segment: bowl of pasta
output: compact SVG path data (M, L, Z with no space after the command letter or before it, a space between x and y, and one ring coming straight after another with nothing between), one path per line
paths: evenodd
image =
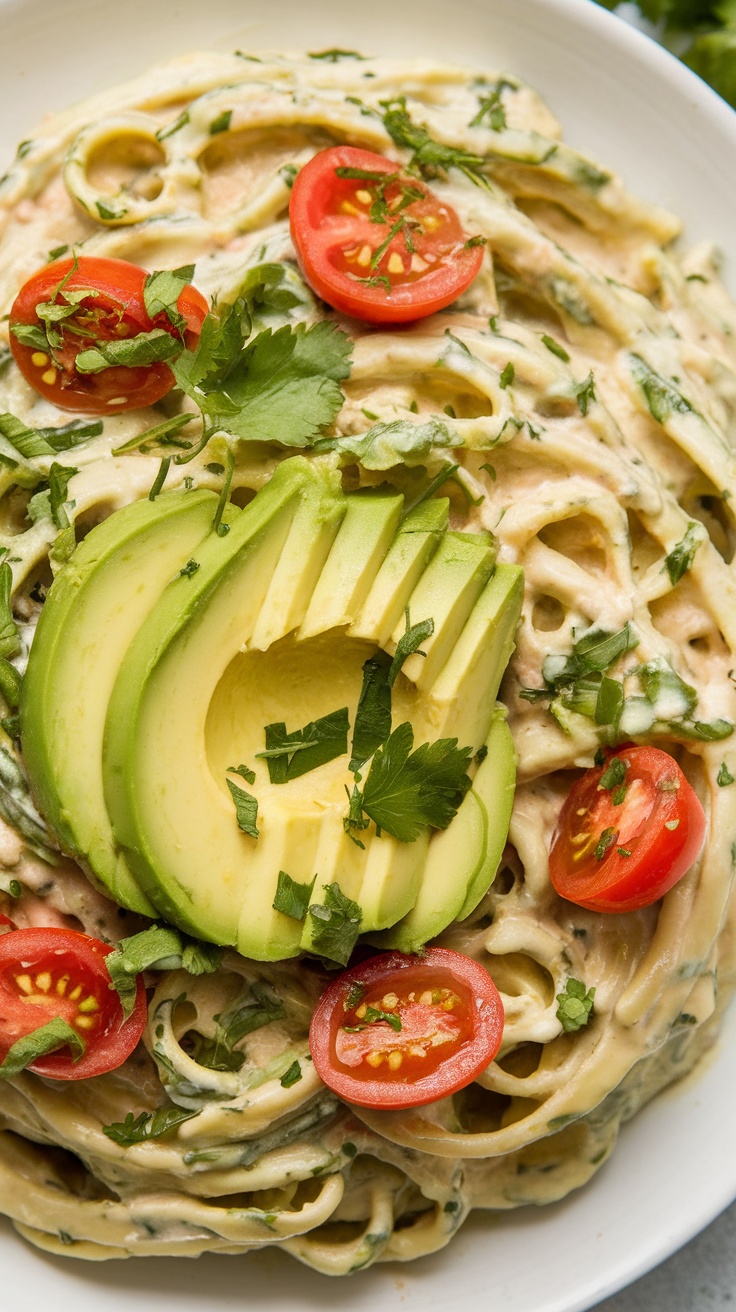
M736 252L729 181L736 171L736 117L671 56L588 0L410 0L405 6L278 2L267 12L229 0L105 9L95 0L0 0L4 54L0 246L0 1242L11 1293L28 1308L234 1307L423 1306L446 1312L480 1301L508 1312L583 1312L673 1252L736 1197L734 870L736 843L736 625L731 564L736 533Z

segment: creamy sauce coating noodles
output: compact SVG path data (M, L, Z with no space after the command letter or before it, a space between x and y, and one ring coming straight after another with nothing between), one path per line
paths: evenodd
M6 314L20 285L60 247L132 260L154 270L196 262L195 283L207 296L232 297L249 266L285 260L296 301L281 320L313 322L326 313L297 277L287 218L290 181L316 150L343 140L407 162L385 130L379 102L403 94L409 114L437 140L484 157L485 188L456 170L430 184L487 243L481 275L451 310L395 332L348 324L356 350L335 432L344 438L342 460L350 487L392 479L402 490L419 488L450 459L459 466L450 487L453 526L491 529L500 540L500 559L524 565L527 590L517 649L502 690L519 758L519 781L509 843L496 881L474 913L440 940L484 964L503 995L507 1022L501 1054L468 1089L410 1113L349 1109L321 1086L310 1061L306 1034L323 976L298 962L261 966L230 953L214 976L159 972L144 1045L120 1070L92 1080L58 1084L26 1073L0 1085L0 1206L24 1237L50 1251L93 1259L151 1254L235 1253L275 1244L320 1271L345 1274L377 1260L412 1259L445 1246L471 1208L503 1209L555 1201L587 1181L612 1152L621 1121L691 1066L712 1039L734 970L731 888L736 848L736 786L718 782L736 774L736 739L710 740L707 725L736 715L736 606L732 567L736 497L736 310L719 283L715 250L673 247L680 226L672 215L629 196L619 180L563 143L551 111L518 79L424 62L199 55L164 66L49 120L23 148L0 186L0 312ZM706 808L710 831L703 858L660 904L622 915L598 915L558 899L549 883L547 853L558 810L578 769L590 766L601 735L589 708L571 696L525 701L519 690L542 687L542 667L592 625L617 633L628 621L639 642L611 671L625 687L624 734L650 736L675 754ZM0 887L18 925L60 923L115 942L144 923L105 900L69 860L48 864L24 831L1 821ZM117 508L149 494L162 452L111 453L162 418L135 411L106 418L103 431L57 457L76 469L67 489L78 536ZM58 528L48 516L30 522L17 456L0 438L0 539L13 570L15 608L27 650L51 571ZM253 984L279 998L278 1017L248 1036L240 1070L218 1070L197 1061L226 1008L250 997ZM167 1104L200 1112L164 1139L123 1147L104 1135L102 1126ZM0 377L0 407L34 429L68 422L6 362ZM284 450L240 443L233 482L236 500L267 481ZM596 989L593 1017L578 1033L563 1033L555 999L572 977ZM35 817L9 738L1 747L2 814ZM171 465L166 483L221 488L213 445L189 465ZM401 423L401 450L386 437L350 454L374 422ZM644 663L661 672L654 693L641 685ZM494 96L497 113L470 127L482 102ZM285 1088L281 1078L298 1059L303 1078ZM681 680L697 693L695 710L683 697ZM50 457L26 462L47 474Z

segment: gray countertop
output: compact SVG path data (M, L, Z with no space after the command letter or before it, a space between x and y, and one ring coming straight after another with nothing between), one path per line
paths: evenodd
M665 1262L620 1293L596 1305L595 1312L736 1312L736 1202L704 1231ZM677 1190L676 1158L673 1162L673 1190Z

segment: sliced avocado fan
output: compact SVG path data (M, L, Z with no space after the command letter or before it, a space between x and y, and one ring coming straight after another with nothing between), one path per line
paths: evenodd
M329 460L286 459L245 509L229 508L225 534L210 533L179 552L177 566L116 634L116 660L97 705L95 748L107 827L118 883L103 877L89 855L90 841L73 846L66 835L79 832L84 800L64 780L83 744L68 712L62 753L30 750L29 769L35 794L54 828L119 901L119 866L126 872L128 901L138 889L158 914L201 938L230 945L255 960L278 960L306 951L344 961L360 932L375 942L412 951L477 905L495 875L507 834L515 776L514 746L496 695L511 652L521 608L522 570L496 562L496 541L487 533L460 533L448 529L448 501L434 498L405 514L402 495L387 487L346 493ZM410 761L446 759L454 769L450 810L442 802L406 832L399 747ZM76 629L70 614L40 653L23 713L24 749L43 713L37 705L55 643L74 649ZM123 613L139 583L129 568L107 582ZM371 786L385 807L371 819ZM98 639L98 663L108 660L108 647ZM54 811L54 789L65 796ZM382 792L374 781L383 767Z

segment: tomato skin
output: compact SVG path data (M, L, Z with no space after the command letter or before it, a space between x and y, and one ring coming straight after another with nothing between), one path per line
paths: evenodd
M137 1045L147 1021L147 1002L142 976L138 976L136 1001L131 1016L124 1022L120 998L111 986L105 958L114 948L77 931L53 927L36 927L15 930L0 937L0 1061L16 1041L58 1016L74 1026L87 1045L84 1055L74 1062L69 1049L61 1049L38 1059L27 1068L34 1073L58 1080L75 1080L89 1078L117 1068L124 1062ZM19 976L32 983L31 1001L27 990L17 983ZM48 988L36 988L36 981L46 984L45 975L51 977ZM69 996L81 983L82 989L76 1000ZM64 979L68 981L61 991L56 984ZM97 1009L89 1004L88 999L93 999Z
M573 786L562 808L550 852L550 879L559 896L590 910L613 913L639 909L657 901L684 876L697 859L704 845L707 823L703 807L675 760L667 753L651 746L632 746L610 753L604 765L587 771ZM626 764L626 795L619 805L613 804L613 791L600 787L601 776L615 756ZM617 833L600 859L594 854L601 836L609 828ZM580 841L581 834L590 835L587 842ZM628 857L620 854L621 848L631 853Z
M483 257L482 245L469 246L456 212L416 179L406 175L394 161L360 148L341 145L320 152L299 171L292 188L289 207L292 238L303 275L314 291L338 311L374 324L405 322L423 318L449 305L468 287L478 273ZM374 270L357 262L357 255L351 255L353 266L348 270L343 250L378 249L390 232L391 224L371 222L368 203L356 200L356 193L371 188L370 182L337 178L335 168L352 168L384 174L402 173L400 182L420 189L425 197L400 211L412 220L431 219L432 232L414 231L413 243L421 262L429 253L431 265L420 274L391 275L387 262L396 252L407 265L410 254L402 234L394 237ZM390 293L384 285L370 286L355 279L372 274L388 277L392 285ZM343 212L346 204L355 212Z
M74 362L79 351L93 345L93 339L67 335L57 354L62 367L54 369L52 360L40 366L33 360L37 348L20 343L12 331L13 324L40 326L35 306L50 299L69 271L73 270L64 286L65 291L95 290L99 294L82 303L82 307L110 313L110 325L100 333L104 341L121 336L112 328L121 315L130 336L159 327L175 333L165 313L152 320L146 311L143 296L146 270L125 260L97 257L78 257L76 271L70 258L59 260L38 270L20 289L10 312L10 347L15 360L27 381L45 398L61 409L96 415L119 413L153 404L169 392L174 384L174 377L167 363L155 362L146 366L113 366L97 374L83 375L75 371ZM179 297L178 308L186 321L185 344L190 347L196 342L208 309L206 300L193 286L187 286ZM43 380L49 369L55 376L53 381Z
M316 1071L324 1083L343 1099L361 1106L390 1110L423 1105L445 1097L469 1084L496 1057L503 1034L504 1013L500 995L486 971L476 962L456 952L432 946L420 957L393 951L372 958L343 972L327 986L314 1011L310 1029L310 1047ZM402 1031L412 1028L413 1017L423 1029L427 1010L435 1013L429 1032L424 1034L425 1056L413 1056L410 1048L423 1045L421 1037L395 1031L385 1020L365 1025L352 1042L382 1048L385 1053L404 1050L398 1069L391 1069L386 1055L375 1068L356 1052L341 1059L337 1048L354 1038L344 1026L360 1020L360 1002L345 1009L352 986L363 985L362 1004L373 1006L392 993L399 998L396 1010L402 1021ZM447 993L458 1005L423 1007L407 998L410 990L414 998L426 990ZM458 1031L456 1038L442 1037L434 1047L430 1037L435 1023L440 1034L442 1029Z

